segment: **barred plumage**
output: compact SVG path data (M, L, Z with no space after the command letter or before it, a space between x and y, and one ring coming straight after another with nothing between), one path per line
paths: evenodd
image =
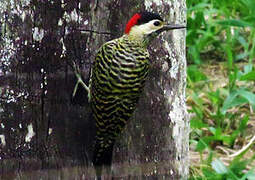
M96 121L97 132L96 136L95 149L93 163L97 166L101 166L102 164L110 166L112 149L116 138L121 132L132 115L134 111L140 95L143 89L149 68L149 54L146 48L140 45L140 42L130 41L128 35L125 35L120 38L110 41L106 43L99 49L93 66L91 79L90 83L91 103L92 110Z

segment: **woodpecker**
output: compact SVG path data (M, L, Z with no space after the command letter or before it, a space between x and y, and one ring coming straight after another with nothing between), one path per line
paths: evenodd
M176 29L185 28L185 26L179 25L170 25L165 23L159 14L145 11L145 12L136 13L128 22L126 25L124 35L118 38L105 43L99 49L92 67L91 76L88 88L82 81L80 75L76 73L78 79L77 83L81 83L88 92L88 96L96 126L96 135L95 139L93 160L92 161L95 167L97 176L101 176L102 166L110 167L112 160L112 154L114 143L125 127L128 121L131 117L136 108L140 96L141 96L149 70L149 53L147 49L148 46L154 38L164 31Z

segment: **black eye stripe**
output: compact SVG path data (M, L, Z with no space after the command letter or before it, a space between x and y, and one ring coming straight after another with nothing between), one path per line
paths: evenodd
M160 22L159 21L155 21L154 24L155 26L159 26L160 24Z

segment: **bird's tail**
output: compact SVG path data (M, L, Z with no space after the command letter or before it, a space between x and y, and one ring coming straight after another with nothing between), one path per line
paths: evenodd
M113 141L108 141L96 139L94 148L93 159L93 164L95 168L97 177L101 177L102 172L102 168L105 167L106 169L106 170L110 171L111 166L112 162L112 155L114 143Z

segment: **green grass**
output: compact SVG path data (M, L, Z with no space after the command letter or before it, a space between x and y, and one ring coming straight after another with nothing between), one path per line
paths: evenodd
M227 155L226 157L226 152L220 152L219 148L233 154L238 151L248 143L255 134L255 127L247 125L254 121L255 101L255 70L254 66L255 56L255 0L187 0L188 13L187 51L189 67L187 72L188 76L188 98L189 111L192 115L191 122L191 130L190 138L191 150L198 153L200 158L201 165L191 164L191 170L190 179L215 179L219 180L232 179L236 180L255 179L254 166L255 157L251 152L255 153L252 144L235 156ZM204 71L211 65L217 66L215 74ZM226 163L219 159L227 159ZM219 77L218 74L225 74Z

